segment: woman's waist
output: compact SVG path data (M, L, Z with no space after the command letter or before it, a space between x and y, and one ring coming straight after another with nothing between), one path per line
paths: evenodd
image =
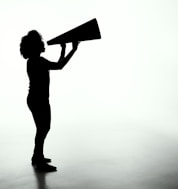
M27 99L31 100L40 101L48 101L49 99L49 92L48 94L42 93L35 93L29 92L27 98Z
M36 97L49 97L49 88L44 88L38 87L40 88L35 88L29 87L29 90L28 95Z

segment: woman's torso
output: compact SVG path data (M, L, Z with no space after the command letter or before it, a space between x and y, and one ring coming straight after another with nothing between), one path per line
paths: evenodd
M44 60L42 57L36 57L38 58L30 59L27 62L27 72L29 79L29 92L28 96L34 98L38 98L42 99L45 98L45 99L49 97L49 87L50 81L49 74L49 70L48 70Z

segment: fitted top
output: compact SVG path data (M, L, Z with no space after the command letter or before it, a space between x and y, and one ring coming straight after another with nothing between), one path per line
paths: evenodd
M29 79L29 96L33 97L34 98L48 98L49 96L49 86L50 82L49 71L49 66L50 62L44 58L42 57L38 57L36 58L30 58L27 62L27 72Z

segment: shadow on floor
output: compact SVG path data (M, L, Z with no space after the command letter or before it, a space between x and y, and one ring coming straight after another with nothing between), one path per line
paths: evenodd
M34 174L36 178L37 183L36 181L37 185L37 189L49 189L48 185L47 187L46 179L46 175L49 174L44 172L40 172L36 170L34 169L36 168L33 168Z

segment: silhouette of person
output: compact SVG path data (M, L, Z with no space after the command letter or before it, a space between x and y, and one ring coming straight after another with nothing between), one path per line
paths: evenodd
M31 112L36 126L36 130L35 143L33 155L31 159L32 165L39 170L44 171L55 171L58 169L53 166L48 164L52 159L45 158L43 152L44 142L47 135L50 129L51 117L51 112L49 100L49 87L50 81L49 70L61 70L67 63L76 51L78 47L78 42L72 42L73 49L66 55L65 54L66 44L61 44L62 49L60 57L57 63L51 62L40 55L45 51L44 43L40 34L35 30L31 30L26 36L22 37L20 45L20 50L21 54L27 61L27 72L29 79L29 92L27 98L27 104Z

